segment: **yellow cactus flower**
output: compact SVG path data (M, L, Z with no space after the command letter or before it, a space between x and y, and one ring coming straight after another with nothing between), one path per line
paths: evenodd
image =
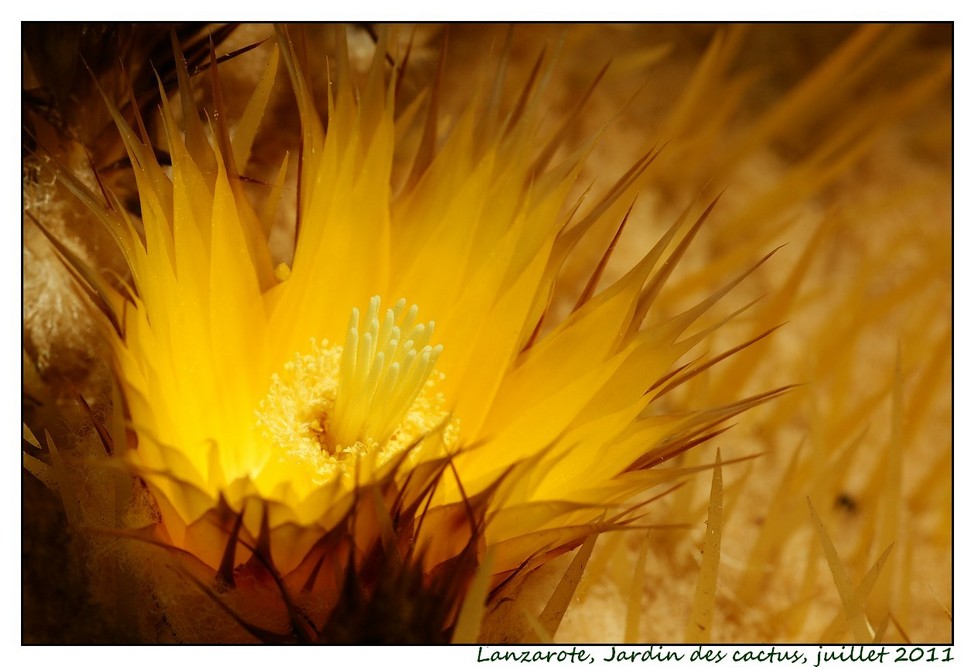
M558 319L551 311L552 295L565 259L590 228L621 227L641 175L655 156L651 151L583 216L569 198L586 149L555 159L561 139L538 140L545 121L538 93L529 83L522 104L502 120L485 84L435 151L436 105L404 186L394 191L397 135L409 131L408 120L394 121L396 76L386 76L386 42L381 41L360 88L341 46L327 103L327 129L320 118L286 31L280 41L298 101L303 133L294 260L274 267L268 245L277 191L260 211L251 203L239 174L276 70L278 51L231 138L214 66L216 112L207 128L194 111L186 71L181 71L182 125L165 94L160 108L172 173L165 173L147 142L112 108L137 184L141 214L137 220L106 193L103 202L75 187L115 236L132 274L132 290L117 290L90 279L104 303L106 329L134 443L117 453L146 484L159 516L155 537L197 558L233 584L233 568L246 565L263 543L268 567L285 576L319 561L322 539L359 507L365 489L407 492L418 470L438 466L421 511L409 515L389 499L379 513L412 527L400 536L426 572L459 553L472 536L493 554L486 575L497 584L579 544L588 536L630 522L624 500L655 485L645 471L715 433L723 421L772 394L691 415L659 413L650 404L673 387L674 363L707 334L684 332L740 278L679 316L655 321L647 315L672 269L708 214L676 222L626 275L597 292L600 265L572 313ZM466 518L472 525L457 535L432 535L442 511ZM359 549L370 549L370 530L352 536Z

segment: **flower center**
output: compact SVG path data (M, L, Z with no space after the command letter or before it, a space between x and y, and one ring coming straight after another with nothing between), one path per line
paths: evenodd
M272 376L270 389L257 410L257 426L268 440L283 450L282 455L302 459L316 468L316 481L323 483L337 474L349 472L354 460L367 455L375 456L378 466L449 419L448 430L455 431L456 425L444 408L444 396L436 390L443 375L433 369L443 347L429 345L435 322L416 323L418 308L415 304L408 309L404 298L381 314L380 297L374 296L363 319L357 307L352 309L344 346L311 340L312 354L298 354L283 366L283 372Z

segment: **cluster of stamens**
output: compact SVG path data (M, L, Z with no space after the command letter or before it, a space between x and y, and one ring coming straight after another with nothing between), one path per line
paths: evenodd
M435 391L441 375L433 370L443 346L429 344L434 328L434 322L416 323L418 309L415 304L407 309L405 299L401 299L380 317L380 297L374 296L363 319L358 308L352 308L344 346L312 342L312 354L300 354L284 365L283 373L272 375L269 392L257 410L257 426L271 443L282 449L284 455L302 459L313 465L320 482L334 476L339 468L346 469L354 458L371 453L376 455L380 463L440 426L448 419L443 396Z

